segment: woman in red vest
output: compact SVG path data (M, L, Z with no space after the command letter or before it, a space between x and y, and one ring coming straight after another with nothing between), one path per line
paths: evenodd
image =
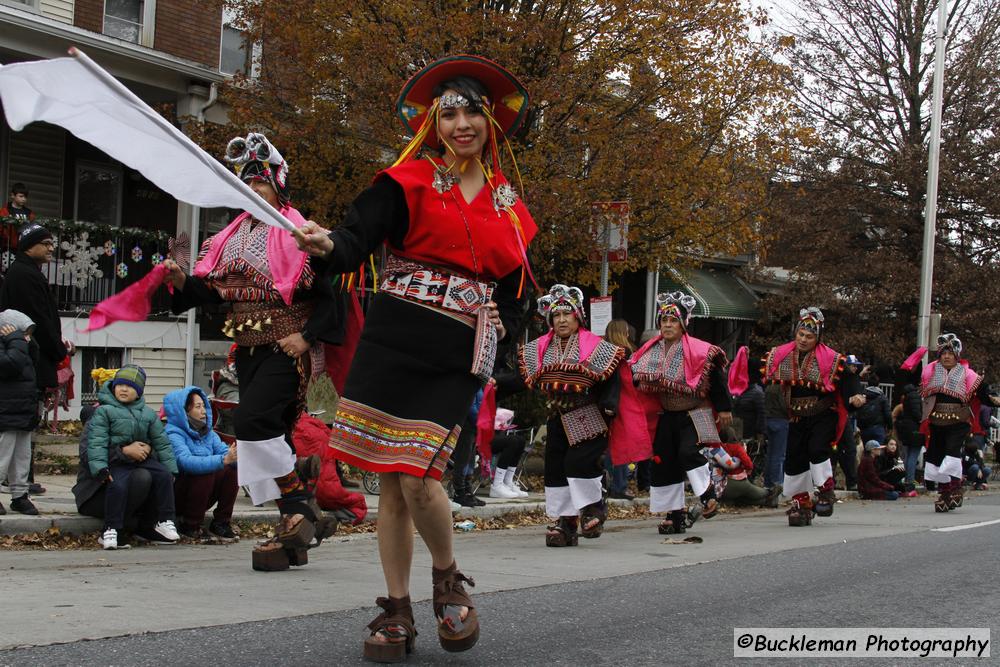
M373 184L356 198L344 223L330 233L312 223L305 226L304 250L326 260L331 273L355 270L383 242L389 251L384 280L370 307L332 431L331 444L343 461L381 474L378 526L379 550L389 595L376 601L385 611L372 622L363 650L366 658L385 662L402 660L412 650L416 634L408 593L415 526L433 559L433 602L440 644L448 652L471 649L480 635L476 611L462 584L473 582L458 570L453 556L450 502L440 481L475 393L492 374L497 344L518 328L531 275L525 250L537 231L529 212L501 170L501 152L524 119L529 96L518 80L499 65L478 56L459 55L438 60L417 73L404 85L395 109L413 139L393 166L377 174Z

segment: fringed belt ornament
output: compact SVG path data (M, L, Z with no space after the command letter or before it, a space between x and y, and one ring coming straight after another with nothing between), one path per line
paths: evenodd
M395 273L388 276L380 288L385 292L403 299L458 315L458 319L475 328L476 333L474 351L470 371L484 384L491 377L496 356L498 340L496 330L482 306L491 300L496 285L478 282L472 279L444 273L428 268L422 268L406 273ZM409 267L415 266L409 262Z
M969 406L957 403L938 403L931 412L929 416L929 421L931 425L938 426L949 426L960 423L966 422L970 419L971 413Z
M236 345L250 347L271 344L294 333L301 333L315 305L311 300L287 306L280 302L236 302L223 327L224 334L235 339Z
M580 443L602 435L607 432L607 424L596 403L590 403L576 409L561 414L560 418L570 446L574 446Z
M789 409L793 417L807 417L816 416L832 409L834 405L834 400L832 396L821 396L793 397L789 399Z

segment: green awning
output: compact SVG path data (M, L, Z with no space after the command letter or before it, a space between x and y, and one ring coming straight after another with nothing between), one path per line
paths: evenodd
M680 290L690 294L696 299L697 305L692 316L717 319L757 320L759 316L756 304L758 298L746 285L730 272L722 269L700 268L683 275L673 271L661 272L659 278L659 292L667 292Z

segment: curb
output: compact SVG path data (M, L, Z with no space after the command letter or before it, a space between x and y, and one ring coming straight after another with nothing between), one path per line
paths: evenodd
M45 514L37 516L9 515L0 516L0 535L13 535L44 532L51 528L56 528L63 534L75 535L99 532L103 527L103 520L76 514ZM510 513L545 510L545 500L531 500L508 503L490 503L485 506L473 508L463 507L453 513L454 518L493 518ZM276 523L280 517L276 508L250 511L234 511L233 520L253 521L260 523ZM649 497L641 497L632 501L613 499L607 501L610 505L622 506L649 505ZM373 522L377 520L378 512L376 507L369 510L364 522ZM857 497L857 493L838 490L836 494L838 499Z

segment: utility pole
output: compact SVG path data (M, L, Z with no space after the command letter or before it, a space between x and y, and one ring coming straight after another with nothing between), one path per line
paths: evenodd
M939 0L938 11L934 77L933 84L931 133L929 145L929 153L924 224L923 250L922 255L918 322L917 345L930 347L931 305L936 227L938 182L943 95L943 78L945 62L945 46L947 31L947 18L948 5L947 0Z

